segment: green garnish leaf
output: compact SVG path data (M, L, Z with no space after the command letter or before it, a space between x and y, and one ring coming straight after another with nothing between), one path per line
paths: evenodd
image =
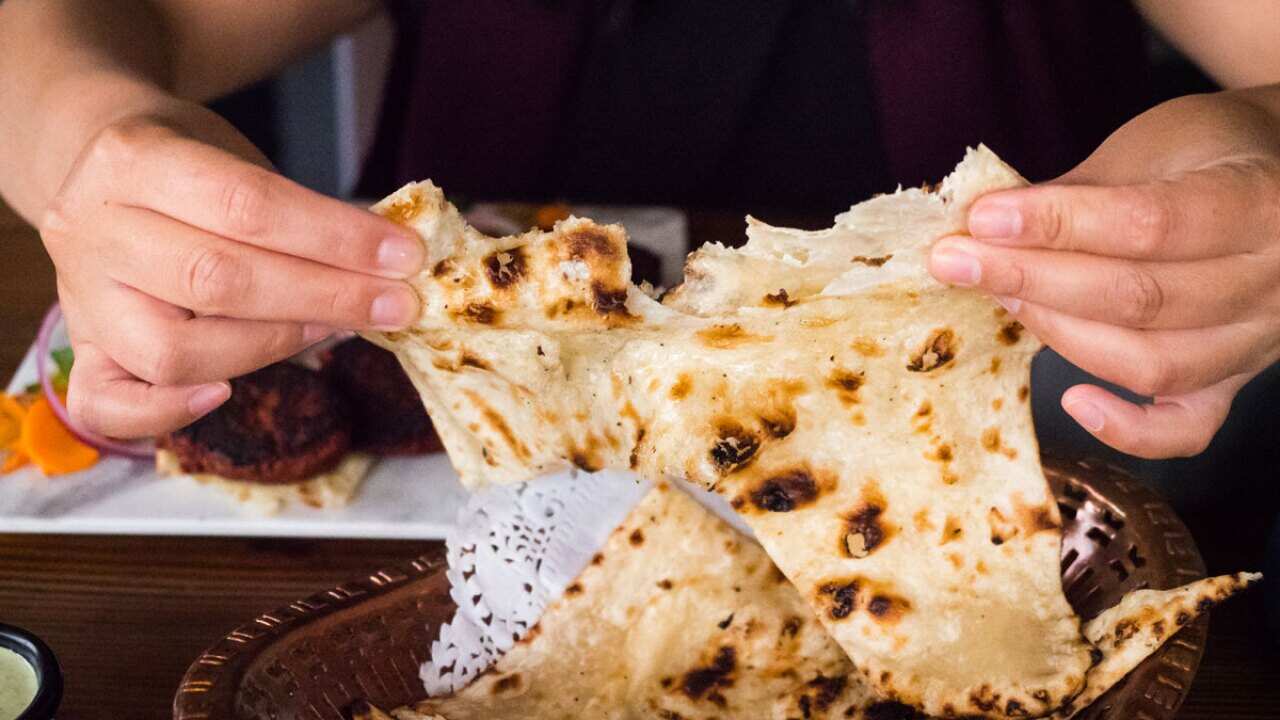
M74 361L74 354L71 347L63 348L52 350L50 354L58 369L58 374L64 378L69 377Z

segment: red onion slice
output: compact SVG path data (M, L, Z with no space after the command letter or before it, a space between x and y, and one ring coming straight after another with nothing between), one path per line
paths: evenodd
M82 428L71 419L59 396L53 388L52 376L49 371L50 355L50 344L54 329L62 317L59 304L55 302L48 311L39 330L36 342L36 365L39 381L45 396L55 414L68 430L81 441L96 448L105 453L140 459L153 459L155 455L155 446L153 441L147 440L132 442L125 442L114 440Z

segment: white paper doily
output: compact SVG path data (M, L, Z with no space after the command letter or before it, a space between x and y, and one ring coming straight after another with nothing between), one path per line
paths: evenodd
M523 485L490 487L475 494L459 514L458 521L446 541L451 595L458 608L452 621L443 626L420 675L430 696L455 692L488 667L538 621L549 600L557 598L651 486L630 473L604 471L592 474L570 472L544 477Z

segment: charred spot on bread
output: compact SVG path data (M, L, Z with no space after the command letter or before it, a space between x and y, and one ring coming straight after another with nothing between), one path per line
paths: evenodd
M683 695L695 700L702 698L715 688L728 688L734 685L733 675L737 665L736 650L731 646L721 646L707 666L688 671L683 677L680 686Z
M911 608L910 602L903 598L887 593L878 593L871 596L867 602L866 609L873 619L882 624L892 624L898 622Z
M787 637L795 637L799 632L803 625L803 619L798 617L793 616L784 621L780 629L780 635Z
M1002 325L997 334L998 341L1006 345L1015 345L1021 338L1022 332L1024 328L1021 323L1015 321L1011 321Z
M857 604L859 589L859 581L850 579L831 581L824 583L818 587L819 602L825 607L828 614L833 620L843 620L853 613Z
M845 526L842 533L840 548L845 557L859 559L867 557L883 543L887 536L887 532L879 517L884 509L876 505L868 504L861 507L845 517Z
M501 314L499 310L490 303L470 303L461 310L453 313L453 317L466 322L484 325L492 325L497 323Z
M496 288L503 289L510 287L522 279L526 272L526 257L523 247L518 246L505 250L495 251L484 258L483 262L489 282Z
M628 314L626 309L627 293L626 288L611 288L596 280L592 285L592 305L597 313L603 315Z
M749 493L750 501L757 509L768 512L790 512L796 508L813 502L818 497L818 487L812 475L806 469L797 469L775 475L764 480Z
M836 390L837 395L844 404L851 405L859 403L860 399L858 392L865 382L865 373L857 372L842 368L835 368L827 378L827 386Z
M720 474L729 474L737 471L748 465L755 457L760 446L760 441L755 434L749 432L736 423L724 422L717 429L718 438L713 445L709 453L712 462Z
M796 418L794 410L788 409L787 410L762 414L759 418L762 427L768 435L776 439L783 439L793 432L796 426Z
M848 680L846 676L827 677L820 673L806 684L816 691L813 700L813 706L820 711L827 711L841 695L847 687Z
M605 258L612 258L616 256L617 252L609 235L604 229L593 225L588 225L574 230L565 239L569 257L576 260L581 260L594 256Z
M946 544L963 536L963 530L962 526L957 518L953 516L948 516L945 521L940 540L940 544Z
M980 688L972 692L969 699L970 705L984 712L991 712L999 701L1000 697L998 693L994 693L988 685L984 685Z
M451 273L455 269L455 265L452 259L446 258L436 263L433 267L431 271L432 276L439 278Z
M945 366L955 358L958 348L958 341L954 331L948 328L934 329L919 349L912 354L907 365L907 370L914 372L929 372Z
M851 261L854 263L866 265L872 267L879 267L883 265L893 257L891 253L883 256L871 257L859 255L852 258Z
M596 458L581 449L576 449L571 452L569 460L577 469L590 473L599 471L604 466Z
M927 720L926 716L920 713L914 707L895 701L879 701L868 706L865 713L866 720ZM953 714L949 713L948 718Z
M797 302L790 299L785 288L780 288L776 293L766 294L763 299L762 304L769 306L779 306L785 309L795 305Z

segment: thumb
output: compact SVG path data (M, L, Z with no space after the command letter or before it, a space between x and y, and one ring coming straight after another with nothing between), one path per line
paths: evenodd
M221 405L230 397L231 389L228 382L173 387L149 384L132 376L97 347L89 343L81 343L75 348L76 358L68 384L67 395L67 409L73 419L87 429L109 437L134 438L157 435L189 424Z
M1149 459L1193 456L1205 450L1225 421L1235 396L1253 375L1240 374L1225 379L1211 386L1180 395L1156 397L1150 404L1134 404L1100 387L1092 385L1078 385L1069 389L1062 397L1061 406L1084 428L1104 443L1127 454Z

